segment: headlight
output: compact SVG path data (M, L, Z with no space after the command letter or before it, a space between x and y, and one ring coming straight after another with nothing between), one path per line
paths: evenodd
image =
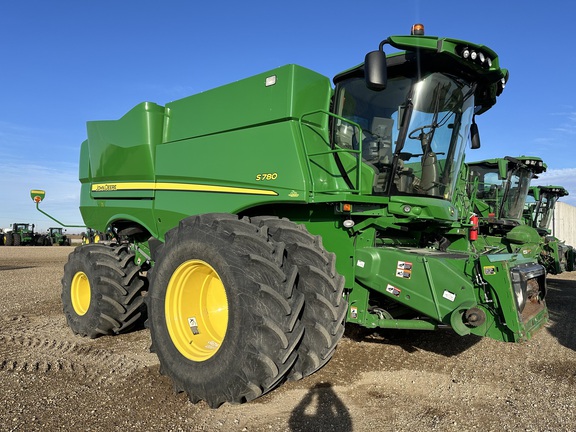
M510 272L513 288L518 310L521 314L524 309L529 298L532 299L544 298L545 292L545 285L542 289L541 293L538 281L541 278L545 279L546 272L540 264L532 263L534 264L521 264L511 269Z
M471 61L481 65L488 68L492 67L492 60L487 53L477 50L475 50L467 46L462 46L457 49L457 51L463 59Z
M525 284L523 284L521 278L517 278L520 280L515 281L514 279L513 282L513 286L517 304L520 314L523 310L526 304L526 291Z

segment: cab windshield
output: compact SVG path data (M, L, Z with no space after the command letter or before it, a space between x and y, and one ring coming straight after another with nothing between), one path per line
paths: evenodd
M533 172L527 168L518 167L509 173L507 181L508 183L504 193L504 195L500 217L503 219L520 220L522 216L525 202L529 189L531 180L534 176Z
M350 121L340 120L334 122L333 140L338 147L358 149L361 140L363 162L371 166L375 173L373 190L375 194L390 195L424 195L451 200L454 193L474 110L473 88L457 78L441 73L432 73L418 81L405 77L389 78L387 88L379 92L369 90L362 78L353 78L339 83L336 92L336 114ZM361 129L361 138L353 124L358 124Z
M513 169L509 170L506 179L499 178L497 164L471 164L470 171L471 184L477 182L476 199L483 201L490 208L490 212L500 219L505 220L509 220L520 221L524 212L526 199L529 189L531 180L534 176L532 171L521 166L517 166Z
M540 202L538 203L535 223L537 228L543 229L547 230L549 228L551 219L556 201L559 198L555 195L543 192L541 192L540 198Z

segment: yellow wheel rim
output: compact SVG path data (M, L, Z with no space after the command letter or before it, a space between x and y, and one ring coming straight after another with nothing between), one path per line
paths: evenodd
M191 260L183 263L175 270L169 282L166 293L165 304L166 323L172 342L181 354L192 361L204 361L215 355L224 340L228 323L228 303L225 289L223 283L218 274L209 264L200 260Z
M91 294L90 282L89 282L88 278L84 272L77 272L74 276L71 285L71 300L74 311L80 316L86 314L90 306Z
M100 241L100 237L99 235L95 235L94 238L94 243L99 243Z

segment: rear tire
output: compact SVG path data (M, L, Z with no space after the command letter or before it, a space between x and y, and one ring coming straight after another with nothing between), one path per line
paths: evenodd
M344 278L335 271L335 254L326 252L319 236L312 236L303 225L294 223L287 219L266 216L252 218L252 222L261 227L267 227L269 235L273 240L286 243L286 254L288 263L298 268L297 290L305 295L305 307L301 318L305 328L304 338L298 349L299 357L287 378L291 380L298 380L313 373L325 365L332 357L338 343L344 332L344 322L347 312L348 305L343 296L344 284Z
M13 234L13 245L16 246L20 246L21 244L21 237L20 235L16 233L17 234Z
M214 409L225 402L243 403L254 399L279 385L297 359L296 347L302 338L303 328L299 320L304 300L302 295L294 291L296 269L285 269L283 244L275 242L247 220L228 214L206 214L187 218L166 234L165 243L157 251L154 266L149 273L150 291L146 299L149 312L148 326L152 337L151 351L158 355L162 373L171 377L177 392L185 391L193 403L204 400Z
M142 293L146 288L146 279L140 276L140 267L134 263L134 252L130 251L126 244L113 247L102 245L90 244L75 248L64 268L64 275L62 281L62 296L63 310L69 325L75 334L95 338L99 336L123 333L143 324L146 314Z
M14 244L14 240L13 233L10 232L5 234L5 245L8 246L13 246Z

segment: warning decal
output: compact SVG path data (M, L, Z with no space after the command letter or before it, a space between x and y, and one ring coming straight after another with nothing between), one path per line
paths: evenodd
M390 284L388 284L386 288L386 291L393 295L398 297L400 295L401 291L401 290L397 288Z
M496 272L495 266L484 266L483 271L484 269L484 275L494 275Z
M399 277L407 279L411 279L412 266L412 262L398 261L397 263L396 276Z

